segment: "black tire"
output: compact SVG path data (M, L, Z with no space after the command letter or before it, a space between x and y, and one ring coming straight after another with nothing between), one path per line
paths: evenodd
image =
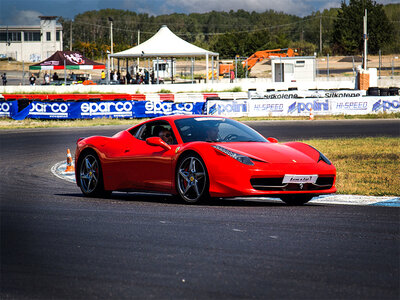
M111 192L104 190L103 177L100 161L97 155L93 151L85 152L81 158L79 158L78 168L79 174L79 186L83 194L88 197L106 197L110 196Z
M191 154L184 155L179 161L177 165L175 177L176 188L178 197L182 200L186 202L191 204L196 203L203 202L209 199L209 179L206 167L201 157L195 153L189 153Z
M282 196L281 199L283 201L288 205L293 206L300 206L310 201L313 197L309 195L285 195L287 196Z

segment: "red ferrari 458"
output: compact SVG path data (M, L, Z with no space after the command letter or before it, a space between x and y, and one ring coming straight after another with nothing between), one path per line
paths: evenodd
M95 136L78 139L75 156L76 182L85 196L100 196L109 194L113 191L146 191L166 193L176 195L186 202L193 203L212 197L232 197L257 196L276 197L291 205L300 205L306 203L314 196L336 192L335 184L336 170L330 161L320 152L311 146L298 142L279 143L275 138L265 138L257 132L246 125L228 118L204 116L179 116L157 117L118 133L111 137Z

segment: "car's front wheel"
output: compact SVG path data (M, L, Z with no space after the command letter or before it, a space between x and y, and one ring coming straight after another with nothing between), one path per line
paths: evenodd
M96 196L107 196L111 193L104 191L102 175L102 171L101 167L100 162L96 154L88 152L82 156L84 157L79 160L79 164L78 168L79 172L79 185L82 192L85 196L93 197Z
M304 204L310 201L313 197L309 195L288 195L286 196L282 196L281 199L283 201L288 205L295 206L299 206Z
M185 155L178 163L176 171L176 186L179 197L183 200L188 203L196 203L205 200L209 198L208 186L209 186L207 170L203 161L199 155L192 153L194 154Z

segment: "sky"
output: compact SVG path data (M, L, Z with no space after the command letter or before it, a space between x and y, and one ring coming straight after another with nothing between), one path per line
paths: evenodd
M150 15L158 15L176 13L202 13L212 11L226 11L242 9L248 11L263 12L270 9L296 15L302 17L310 14L313 12L320 11L334 7L340 7L341 0L139 0L36 0L0 0L0 25L28 25L39 24L38 16L60 16L66 19L73 19L75 15L91 10L97 10L109 8L128 10L138 13L146 13ZM377 0L376 2L381 4L396 3L400 3L400 0Z

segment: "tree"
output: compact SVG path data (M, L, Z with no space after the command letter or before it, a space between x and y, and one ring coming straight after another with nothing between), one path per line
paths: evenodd
M392 25L389 21L388 18L383 9L383 5L379 4L371 0L350 0L349 4L345 4L344 0L341 4L341 8L338 13L338 17L334 23L335 28L333 34L333 46L336 53L348 55L361 53L363 49L363 17L365 13L365 9L367 9L368 23L368 53L376 54L386 43L391 43L394 37Z

